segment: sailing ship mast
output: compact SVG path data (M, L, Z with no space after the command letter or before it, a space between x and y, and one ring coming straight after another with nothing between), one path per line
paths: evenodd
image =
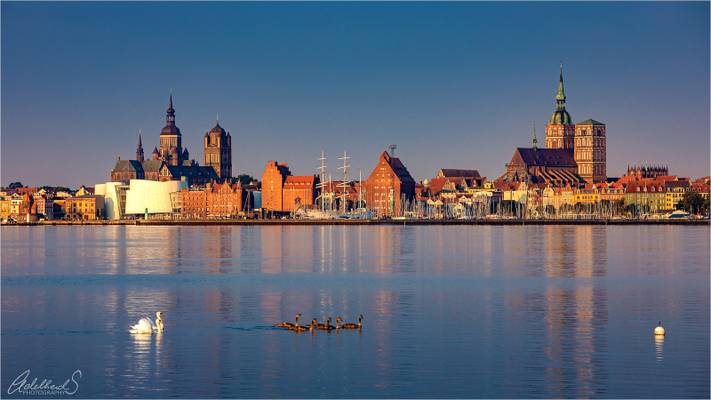
M343 161L343 165L337 169L343 169L343 180L340 185L342 192L341 196L342 212L345 213L347 212L347 189L349 185L348 178L348 170L349 166L347 162L351 158L346 155L348 154L344 150L343 156L338 159Z
M319 182L318 187L320 190L319 196L320 202L320 208L323 213L325 209L324 199L325 195L325 191L324 189L326 185L326 165L325 163L326 159L324 151L322 149L320 158L318 159L321 163L318 169L319 173Z

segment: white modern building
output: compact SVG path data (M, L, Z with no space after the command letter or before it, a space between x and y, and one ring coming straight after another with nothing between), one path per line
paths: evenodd
M94 191L95 195L104 196L105 214L106 219L117 220L122 219L125 214L126 200L126 191L128 190L129 186L121 182L108 182L101 184L95 184Z
M128 215L144 215L171 214L175 211L174 202L175 195L171 196L172 193L176 193L187 187L187 181L159 181L136 179L131 179L128 185L120 182L109 182L95 185L95 194L104 196L106 208L106 219L120 219Z

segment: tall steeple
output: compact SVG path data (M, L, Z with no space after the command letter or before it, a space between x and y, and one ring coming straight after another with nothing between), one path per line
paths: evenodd
M565 109L565 103L566 97L564 92L563 73L563 65L561 61L560 68L560 73L559 80L556 97L557 107L559 109Z
M559 80L555 97L556 105L555 109L546 126L546 131L545 148L555 148L572 149L574 142L574 126L570 115L566 108L566 97L564 89L563 72L563 65L561 61L560 68Z
M182 164L182 155L181 134L180 130L175 123L175 110L173 104L172 92L169 98L169 104L166 113L166 124L161 131L159 143L160 153L161 159L171 165L176 166Z
M535 121L533 124L533 131L532 144L532 148L537 150L538 142L536 134Z
M166 121L167 125L174 125L175 123L175 111L173 107L173 103L172 94L171 92L169 100L169 105L167 111L166 117Z
M139 129L139 135L138 144L136 152L136 160L142 163L144 160L144 152L142 147L142 143L141 132Z

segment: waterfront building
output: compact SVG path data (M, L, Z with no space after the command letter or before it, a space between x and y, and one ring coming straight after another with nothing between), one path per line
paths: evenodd
M65 219L70 220L81 220L88 221L100 219L104 217L104 200L103 196L91 195L81 195L64 199L64 211Z
M703 177L696 180L692 182L690 187L690 191L697 193L707 200L710 196L711 186L711 179L707 176L708 177Z
M130 187L131 186L121 182L108 182L101 184L96 184L94 188L95 195L104 196L105 219L114 220L124 219L126 208L126 194Z
M47 220L51 220L54 219L54 202L51 195L45 192L38 192L33 195L35 213L38 215L38 218L43 218Z
M380 217L386 217L400 216L404 215L404 209L406 204L414 200L415 190L415 181L399 158L397 158L383 150L380 156L378 163L371 173L366 182L366 202L367 208L373 211Z
M665 195L665 210L676 210L678 205L683 199L685 195L691 188L691 182L687 179L679 179L675 180L664 181Z
M663 182L650 180L637 181L628 185L625 190L624 199L625 205L634 206L640 214L655 213L659 213L667 210L666 205L666 194Z
M129 182L128 189L125 193L125 215L146 216L157 218L163 218L172 216L174 209L171 193L178 192L187 187L187 180L178 181L174 180L166 181L158 181L134 179Z
M545 148L539 150L534 128L532 148L516 148L510 162L506 164L506 171L498 180L506 182L527 182L537 184L560 186L572 185L580 187L587 183L598 183L606 181L606 125L591 118L574 125L570 114L566 108L566 98L561 64L561 68L556 98L556 108L546 127Z
M318 177L314 175L300 176L292 176L288 164L270 160L265 167L262 177L262 193L261 197L262 207L265 210L275 212L291 212L306 208L310 208L314 206L314 201L317 197L317 186L319 182Z
M606 201L611 203L615 203L624 201L624 189L621 185L614 183L611 184L606 182L604 182L595 185L598 191L600 201Z
M224 218L235 217L244 210L244 206L245 192L241 184L238 181L236 184L224 183L211 183L206 186L205 190L206 194L207 212L207 217L220 218Z
M4 196L0 201L0 220L4 221L11 217L11 199L7 197Z
M182 218L195 219L203 219L207 217L207 192L204 190L196 188L185 188L180 191L180 214Z
M314 204L314 200L316 197L316 186L318 183L318 178L314 175L309 175L305 176L287 176L283 184L283 211L295 211L307 208L311 208Z

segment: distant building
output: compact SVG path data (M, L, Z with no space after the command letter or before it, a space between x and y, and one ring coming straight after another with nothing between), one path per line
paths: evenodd
M578 166L576 162L572 151L557 149L539 149L535 147L531 148L517 148L514 153L510 161L506 165L506 172L498 179L504 182L523 182L537 184L550 185L558 187L569 185L578 186L585 183L584 179L578 174Z
M628 166L626 175L624 176L631 177L638 179L645 179L649 178L653 179L662 176L669 176L669 170L667 166L659 166L637 165L631 165L633 166Z
M220 179L232 178L232 162L231 135L220 126L218 122L210 131L205 133L204 140L204 165L212 167L216 172Z
M240 212L244 211L245 192L240 182L235 184L225 183L221 184L215 183L208 184L205 189L207 206L207 217L236 217Z
M91 195L85 195L83 196L71 197L64 199L64 211L65 219L70 220L93 220L102 219L104 216L104 200L103 196Z
M312 207L316 198L316 188L319 182L318 177L313 175L301 176L292 176L287 164L269 160L262 175L262 208L269 211L278 212L289 212Z
M218 125L206 134L205 145L205 159L211 161L207 166L200 166L195 160L191 160L187 148L182 147L182 134L175 122L175 111L171 94L166 115L166 125L162 128L159 138L159 147L154 147L150 159L145 159L141 134L139 137L135 160L123 160L119 157L110 173L110 181L128 183L131 179L161 181L186 179L189 185L203 185L211 181L226 178L231 178L231 136Z
M413 202L415 195L415 181L399 158L392 156L385 151L380 154L378 163L371 173L366 182L366 205L368 209L372 210L379 216L401 216L405 213L403 207L406 203Z
M128 189L125 193L125 215L132 215L140 217L147 215L160 218L172 216L175 211L171 194L180 191L188 185L185 181L157 181L136 179L129 182Z
M96 184L94 188L95 194L104 197L105 218L111 220L124 219L126 208L126 194L130 187L129 185L122 182L107 182L102 184Z
M479 174L478 170L460 169L440 169L436 174L435 178L454 178L473 179L477 179L481 178L480 174Z
M180 193L180 214L182 218L195 219L203 219L207 217L207 192L204 190L195 188L191 189L185 188Z
M569 185L582 186L586 183L598 183L606 181L606 125L591 118L575 125L566 107L566 96L564 90L562 64L556 97L556 108L546 127L545 149L539 149L534 129L532 148L517 148L511 160L506 166L506 171L498 180L504 182L524 182L534 184L561 186Z

